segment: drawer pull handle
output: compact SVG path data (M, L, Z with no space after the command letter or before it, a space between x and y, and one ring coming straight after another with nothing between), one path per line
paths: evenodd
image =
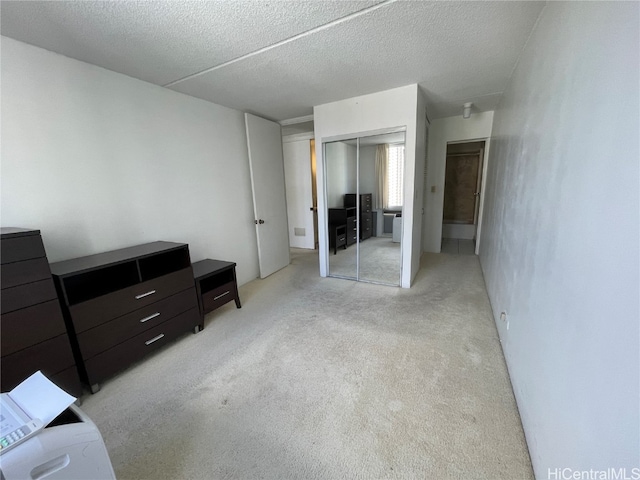
M160 314L161 313L157 312L144 318L139 320L140 323L144 323L150 320L159 316Z
M148 296L156 293L156 290L152 290L143 294L137 295L136 294L135 299L141 299Z
M215 297L214 296L214 301L227 295L231 292L229 291L226 292L221 294Z
M155 337L149 340L145 341L145 345L147 345L147 346L159 340L165 336L164 334L160 334Z

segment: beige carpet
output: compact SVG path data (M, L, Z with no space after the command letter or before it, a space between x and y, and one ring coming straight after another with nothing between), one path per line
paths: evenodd
M482 479L514 479L533 478L525 441L476 256L426 255L415 286L409 290L317 276L317 253L298 250L292 256L292 265L264 280L253 281L240 289L243 308L238 311L232 303L209 315L203 332L187 335L105 383L96 395L85 396L82 408L96 422L104 437L118 479L367 479L371 478Z
M360 273L359 278L364 281L389 285L400 285L401 273L401 250L400 243L393 242L391 236L370 237L370 238L360 242ZM331 249L329 257L329 271L331 276L349 277L355 278L357 273L356 254L356 245L354 244L345 249L338 248L335 255Z

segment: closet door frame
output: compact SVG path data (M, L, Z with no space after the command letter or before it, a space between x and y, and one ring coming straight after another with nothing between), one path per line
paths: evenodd
M343 278L360 282L360 270L359 266L360 258L360 196L359 192L360 188L360 167L359 163L360 151L360 139L364 137L374 136L402 132L405 134L405 147L406 145L406 126L400 126L374 130L320 138L322 155L323 182L322 186L325 222L328 222L327 198L328 194L327 185L327 177L326 144L348 140L356 139L356 218L357 230L356 255L356 275L355 279L331 275L330 264L329 229L325 227L325 234L319 246L324 252L325 266L325 270L327 277L336 278ZM402 275L404 262L405 246L404 228L400 244L400 283L398 287L402 287ZM365 283L389 285L370 281L361 281ZM403 218L405 215L405 207L403 206Z

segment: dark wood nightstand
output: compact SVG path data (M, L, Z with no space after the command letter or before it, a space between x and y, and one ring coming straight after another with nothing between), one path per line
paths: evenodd
M241 305L238 293L235 269L236 263L209 259L205 259L192 264L200 309L201 319L200 330L204 329L204 319L205 315L234 299L237 308L241 308Z

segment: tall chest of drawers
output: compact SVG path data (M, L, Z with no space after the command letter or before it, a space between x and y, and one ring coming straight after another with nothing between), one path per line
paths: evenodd
M360 194L359 204L360 206L359 214L360 218L360 239L363 240L370 238L373 233L372 197L372 194L368 193L369 194ZM356 194L345 194L344 199L344 203L345 207L356 207Z
M99 391L99 383L189 330L197 332L200 316L188 245L169 242L155 242L51 264L51 269L63 308L64 315L82 380L90 386L92 393Z
M1 341L1 371L0 382L2 392L10 390L34 372L40 370L56 384L71 394L77 396L83 394L65 325L39 230L33 230L14 228L2 228L0 237L1 255L1 314L0 319Z

